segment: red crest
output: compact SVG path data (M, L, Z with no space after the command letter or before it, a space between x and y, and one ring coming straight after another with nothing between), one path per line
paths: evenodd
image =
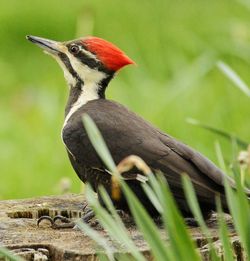
M128 56L117 47L113 44L103 39L96 37L89 37L82 40L83 43L90 52L94 53L97 57L109 70L116 71L127 65L131 64L135 64Z

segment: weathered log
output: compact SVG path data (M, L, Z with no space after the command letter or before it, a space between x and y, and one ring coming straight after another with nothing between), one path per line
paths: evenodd
M12 200L0 201L0 245L4 246L21 256L27 260L54 260L58 261L63 260L96 260L96 253L97 247L95 243L81 231L71 229L53 230L44 221L39 228L36 222L38 218L44 215L48 215L52 217L56 215L61 215L71 218L80 218L83 214L83 208L86 203L83 195L68 194L61 196L56 196L44 197L20 200ZM144 254L148 260L152 260L149 248L140 233L132 223L127 225L128 232L138 247ZM209 260L207 241L202 234L199 228L193 227L189 227L190 232L197 245L204 260ZM230 216L226 215L227 221L231 226L232 246L237 260L244 260L243 251L238 238L233 229ZM216 222L212 220L209 228L215 245L218 246L218 251L223 257L223 251L220 243L218 239L218 234ZM169 240L163 228L159 227L159 230L164 240ZM99 228L99 232L104 236L108 238L107 233L103 230Z

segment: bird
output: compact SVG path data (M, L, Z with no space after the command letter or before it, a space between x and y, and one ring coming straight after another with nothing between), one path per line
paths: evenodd
M225 196L224 179L228 179L230 184L234 187L234 180L224 173L211 161L200 153L157 128L147 121L118 102L107 99L105 95L108 84L124 66L136 64L124 52L112 43L101 38L93 36L89 36L74 40L61 42L34 36L28 35L27 39L41 48L58 62L62 69L69 88L69 95L65 110L65 117L61 134L69 159L74 170L83 183L89 183L96 192L101 203L103 202L98 192L98 187L102 185L111 195L111 176L105 165L96 152L89 139L82 121L82 115L88 114L98 127L116 164L131 154L141 158L155 172L160 171L165 177L179 209L184 217L191 217L192 213L185 198L181 178L184 173L189 176L193 184L204 217L208 217L210 212L216 209L215 196L219 195L222 202L223 210L228 213L229 209ZM156 215L156 210L143 191L137 172L130 172L130 177L126 182L141 202L151 216ZM128 204L123 194L119 199L112 199L116 208L127 211ZM57 217L52 220L48 218L56 229L61 226L54 224L57 218L63 220L63 218ZM86 214L82 220L86 221L93 216L92 212ZM61 224L62 227L71 227L72 223L65 219L64 221L69 223ZM40 221L47 218L42 216Z

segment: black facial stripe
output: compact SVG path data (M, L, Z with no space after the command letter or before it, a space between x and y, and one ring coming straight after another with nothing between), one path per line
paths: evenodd
M104 98L105 100L105 92L106 88L108 85L111 79L113 78L114 74L114 73L111 74L107 76L109 77L104 78L99 84L98 92L98 96L101 98Z
M84 84L82 79L79 76L72 66L69 59L66 54L65 54L61 52L58 55L61 60L64 64L68 70L75 79L82 84Z
M114 72L106 68L102 62L92 57L88 56L89 55L80 50L77 54L76 52L75 54L70 51L70 46L71 48L72 44L80 46L80 47L86 51L91 53L87 48L85 45L79 42L71 42L71 43L66 45L68 49L68 51L82 63L85 64L92 69L94 69L105 73L111 75L109 74L113 74ZM91 54L95 55L95 53L93 53Z
M113 74L114 72L106 68L101 61L98 60L88 56L88 55L83 52L80 51L79 53L74 55L81 63L85 64L92 69L94 69L105 73L109 75Z
M76 102L80 95L82 91L81 87L82 85L83 84L79 81L77 81L75 85L76 86L71 86L70 91L70 92L67 104L65 110L65 115L67 115L69 113L70 109L75 102Z
M88 55L81 51L80 50L78 54L74 54L74 58L75 57L80 61L82 61L80 62L87 65L92 69L97 69L101 66L101 62L93 58L88 56Z
M94 58L87 55L87 54L80 50L79 51L78 53L72 53L70 49L73 45L76 45L80 47L78 48L82 48L86 51L88 51L84 45L83 45L79 42L74 42L73 44L71 43L67 45L68 51L82 63L87 65L92 69L98 69L98 68L101 64L101 62Z

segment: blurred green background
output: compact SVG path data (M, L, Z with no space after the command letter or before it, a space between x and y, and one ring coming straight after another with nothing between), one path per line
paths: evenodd
M214 147L215 140L219 139L226 159L230 161L231 153L230 144L210 133L186 123L186 117L195 118L203 122L234 133L243 139L250 141L249 99L231 83L216 65L217 60L222 60L233 68L246 82L250 84L250 7L247 0L237 1L216 0L204 1L200 0L172 1L157 0L135 1L100 0L60 1L8 0L0 3L0 129L0 199L30 197L34 196L59 193L58 185L63 177L68 177L72 182L71 192L79 192L82 185L70 165L60 136L68 90L61 70L55 61L25 39L25 35L30 34L58 40L68 40L87 35L95 35L113 42L126 52L138 65L125 68L111 83L107 92L107 96L125 105L173 136L196 148L217 163Z

